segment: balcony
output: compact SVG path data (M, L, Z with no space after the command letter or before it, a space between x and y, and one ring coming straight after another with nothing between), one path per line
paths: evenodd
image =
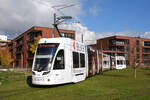
M22 45L21 45L16 48L16 52L20 52L24 50L24 46Z
M150 47L150 41L143 41L143 46L146 47Z
M142 57L142 59L150 59L150 54L143 54Z
M109 44L112 46L127 46L129 44L129 40L123 39L111 39L110 41L109 39Z
M21 53L17 53L19 54L16 54L16 59L21 59Z
M150 64L150 60L148 59L144 59L143 58L142 63L144 66L149 66Z
M143 54L150 54L150 48L143 48L142 50Z
M16 46L18 46L19 44L19 46L23 44L24 41L24 37L21 38L17 40L16 41Z
M109 50L115 51L119 51L128 52L128 50L129 50L127 46L112 46L108 48L110 49Z
M42 36L42 31L38 30L35 30L33 31L29 33L28 32L27 39L29 41L34 40L36 38L34 37Z

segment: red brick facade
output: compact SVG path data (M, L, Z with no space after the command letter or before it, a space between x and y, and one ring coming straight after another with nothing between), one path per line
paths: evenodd
M20 68L31 68L34 54L31 53L29 49L30 49L30 44L34 42L36 37L41 36L43 38L52 38L53 36L53 28L39 27L32 27L32 28L28 30L22 34L11 41L11 43L8 43L8 47L11 53L11 55L14 60L15 61L11 64L15 67ZM60 31L63 35L65 37L69 37L73 39L75 39L75 31L67 30L63 30L61 29ZM58 33L56 31L56 37L59 37Z
M150 39L140 38L136 37L132 37L116 36L111 36L113 37L108 37L100 39L97 40L97 44L96 44L97 49L102 51L107 54L112 55L118 55L125 56L128 65L134 65L136 61L136 64L141 67L144 66L149 66L150 64Z

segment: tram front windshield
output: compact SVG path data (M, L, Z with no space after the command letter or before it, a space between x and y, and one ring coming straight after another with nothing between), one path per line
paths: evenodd
M49 71L49 70L51 66L52 61L57 49L59 44L55 43L42 43L44 44L39 44L37 50L36 54L34 67L34 71Z

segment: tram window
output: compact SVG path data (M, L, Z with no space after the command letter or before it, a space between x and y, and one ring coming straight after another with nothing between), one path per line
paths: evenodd
M124 61L124 65L126 65L126 61Z
M73 52L73 68L79 68L79 53L75 52Z
M120 65L120 61L118 59L117 61L117 65Z
M123 65L123 60L121 60L121 65Z
M81 53L80 54L80 61L81 67L85 67L85 55Z
M52 69L65 69L64 60L64 50L60 50L57 54L54 64L54 68Z
M117 60L117 65L123 65L123 60Z
M103 63L104 65L108 65L109 64L108 61L104 61Z

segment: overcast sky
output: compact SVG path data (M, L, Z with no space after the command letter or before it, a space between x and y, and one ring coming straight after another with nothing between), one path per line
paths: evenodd
M79 23L63 24L59 26L60 28L67 29L71 29L76 31L78 41L79 40L81 40L81 34L85 35L84 36L84 40L87 42L88 41L92 41L96 39L108 36L116 35L131 36L140 36L148 38L150 37L150 20L149 22L150 15L149 11L150 7L150 5L149 7L150 1L148 0L0 0L0 34L4 34L9 36L9 38L13 38L34 26L51 27L52 27L53 21L53 13L56 12L58 16L67 15L71 16L73 17L75 22L81 22ZM59 8L54 9L53 6L61 5L65 5L63 4L67 5L74 4L75 6L63 9L58 12L59 11L55 10Z

